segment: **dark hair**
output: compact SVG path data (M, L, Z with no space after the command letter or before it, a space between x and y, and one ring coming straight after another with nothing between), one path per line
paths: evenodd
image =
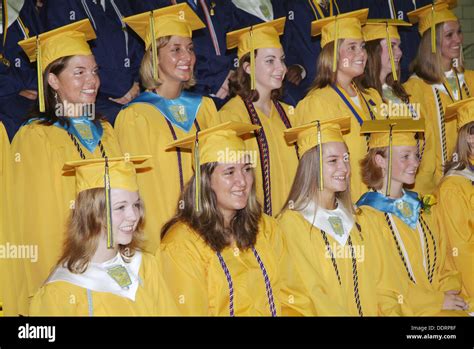
M224 226L224 220L223 216L217 207L217 199L216 195L211 187L211 177L218 163L207 163L201 166L201 213L196 212L194 204L195 202L195 179L194 174L185 187L181 195L176 212L174 217L167 222L163 227L161 231L162 240L169 230L178 222L183 222L197 232L214 251L220 252L229 245L228 235L233 236L239 249L245 250L255 245L258 231L258 226L262 213L261 205L257 202L255 191L255 180L252 186L248 202L245 208L238 210L230 223L230 227L226 229Z
M57 104L55 96L56 92L50 85L48 81L48 77L50 73L59 76L64 70L73 56L65 56L57 59L49 64L46 68L43 74L43 86L44 94L45 112L40 112L39 107L39 98L33 109L28 114L27 119L39 118L40 119L39 123L45 125L52 125L58 121L62 126L70 124L67 116L57 116L56 109ZM102 115L96 114L94 118L94 122L97 123L105 119Z
M259 98L259 94L257 90L251 90L251 76L244 69L244 63L250 63L250 53L246 53L239 61L239 66L234 74L230 77L229 82L229 91L230 97L239 96L244 100L249 100L252 102L256 102ZM283 94L283 85L279 89L275 89L271 91L271 100L279 100ZM259 50L257 48L255 51L255 58L257 55Z
M382 83L380 81L380 72L382 67L381 60L381 54L382 48L381 44L382 39L367 41L365 46L367 51L368 58L364 73L361 82L365 88L373 88L377 90L383 99ZM386 78L384 82L392 88L396 96L400 98L404 102L409 104L409 95L399 81L394 81L393 74L391 71ZM397 72L400 77L400 68Z

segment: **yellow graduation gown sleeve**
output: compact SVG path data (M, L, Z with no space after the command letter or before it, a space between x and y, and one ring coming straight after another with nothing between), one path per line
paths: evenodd
M443 163L440 121L441 117L448 105L454 102L444 90L438 90L441 104L441 108L438 107L438 102L435 91L435 86L427 83L416 75L412 75L407 82L403 85L410 97L411 102L420 105L421 114L425 121L425 139L426 143L422 159L417 173L415 185L413 190L423 195L431 193L435 190L443 175ZM447 160L450 160L453 154L457 137L456 119L451 119L445 123L446 143L445 147L446 151ZM474 92L474 72L466 70L464 74L464 78L472 96ZM463 89L462 98L468 98L463 87Z
M280 211L286 200L292 185L298 164L298 159L295 146L286 144L283 132L286 128L277 111L272 103L270 117L266 116L260 109L255 108L263 128L268 145L268 150L270 162L270 176L272 216L276 216ZM247 123L251 123L250 117L243 101L238 95L227 102L219 112L219 116L220 122L235 121ZM245 140L247 149L256 154L258 160L255 170L257 194L260 203L264 205L264 181L262 175L262 170L260 154L257 140L255 136L251 136ZM280 102L292 126L294 126L294 108L284 103Z
M65 130L55 126L46 126L33 122L20 128L11 145L12 163L12 174L10 192L12 207L11 223L12 233L16 236L14 241L21 245L28 246L36 252L37 256L28 256L16 262L19 269L23 267L23 272L18 269L18 284L15 291L18 299L20 314L27 315L28 307L28 298L34 294L44 281L57 261L61 252L63 236L67 219L74 204L75 194L75 176L63 176L62 167L66 161L80 160L79 152ZM108 157L121 156L119 145L113 130L109 123L103 122L103 129L102 144ZM101 153L98 145L92 154L85 147L81 147L86 158L101 158Z
M143 103L136 103L125 108L119 113L114 126L123 153L131 156L145 154L152 155L152 158L145 163L143 167L151 167L151 171L145 171L138 176L139 191L145 207L146 224L145 229L147 239L145 249L153 253L159 248L161 227L175 214L181 190L181 178L183 186L192 177L192 158L190 152L173 150L165 151L166 146L174 140L172 133L165 117L154 106ZM204 96L196 118L200 129L205 129L215 122L217 112L213 100ZM188 134L176 126L171 126L177 139L197 132L194 124Z
M7 179L10 166L10 145L8 137L2 122L0 120L0 192L2 193L0 197L0 246L5 252L5 246L8 241L6 221L7 213L6 211L8 202L6 192L8 187L7 183ZM5 256L0 256L0 306L5 307L5 294L12 290L8 286L10 283L10 279L8 273L11 273L10 263ZM3 316L3 310L0 310L0 316Z
M447 259L455 269L462 273L463 291L469 298L474 298L474 187L469 179L465 177L457 175L451 175L444 178L441 182L436 192L436 195L438 203L433 207L435 216L442 232L445 234L447 242Z
M352 199L355 203L361 195L367 191L367 186L363 183L359 168L360 168L359 161L366 155L368 147L366 137L360 134L360 130L361 126L356 117L335 90L328 86L321 89L316 89L309 92L307 96L299 102L296 108L296 118L295 127L313 121L317 119L324 120L346 116L351 116L351 131L343 136L344 140L347 145L350 152L351 176L351 191ZM380 113L383 100L375 89L368 89L363 94L372 112L372 114L376 119L381 118ZM370 120L371 116L368 107L364 101L360 99L361 109L355 103L353 107L362 120ZM346 97L349 101L351 99L346 93Z
M285 236L289 262L283 270L282 311L284 315L317 316L359 316L355 297L352 259L348 243L343 249L328 233L327 237L329 245L333 252L341 280L340 284L333 264L320 230L312 225L298 212L286 209L278 218L280 226ZM360 235L355 226L350 234L356 257L359 297L362 311L365 316L375 316L380 314L378 308L385 309L386 314L395 315L400 314L396 300L396 295L392 293L391 310L386 304L382 306L378 304L376 278L372 253L366 244L364 231Z
M168 289L162 277L155 256L143 253L139 274L141 283L137 291L135 301L107 292L96 292L65 281L57 281L44 285L33 297L30 307L30 316L171 316L176 314L176 306L172 300Z
M163 269L163 275L177 304L180 315L193 316L229 316L229 285L226 277L217 255L193 229L183 223L178 222L168 231L161 244L161 258ZM270 307L262 271L251 249L243 251L235 247L227 247L221 253L232 279L234 295L234 308L235 316L271 316ZM280 265L284 251L284 243L279 229L275 221L271 217L263 216L260 223L255 247L263 263L268 275L274 299L277 315L281 315L280 296L281 283L280 274Z
M459 273L451 268L446 262L446 243L439 231L436 223L432 214L422 214L425 221L429 227L435 243L427 231L428 250L423 242L424 252L422 251L420 236L417 229L412 229L393 214L392 216L404 245L416 280L416 284L410 281L407 270L401 258L389 227L384 218L384 213L368 206L362 206L361 209L379 230L379 234L370 234L373 242L381 252L382 257L391 270L389 272L394 280L398 281L401 291L400 300L402 307L403 315L414 316L463 316L466 312L456 311L441 311L444 299L444 292L451 290L461 290L461 278ZM436 262L431 283L424 267L424 253L429 258L430 269L426 261L428 271L432 268L435 258L435 248L436 250Z

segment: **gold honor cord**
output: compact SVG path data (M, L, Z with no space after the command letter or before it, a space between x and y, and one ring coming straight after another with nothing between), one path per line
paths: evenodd
M113 238L111 210L111 192L110 181L109 170L108 159L109 158L105 157L105 168L104 181L106 205L106 213L107 235L107 248L113 248Z
M149 24L151 32L151 36L152 54L152 59L153 77L156 81L158 78L158 63L157 50L155 34L154 20L153 11L150 11Z

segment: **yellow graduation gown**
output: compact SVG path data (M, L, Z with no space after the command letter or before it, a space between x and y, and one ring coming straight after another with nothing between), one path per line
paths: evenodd
M61 251L66 222L73 207L76 194L74 176L64 176L62 169L65 161L81 160L78 150L65 130L55 126L44 126L35 121L20 128L11 145L12 165L12 174L10 192L12 205L11 225L15 243L37 248L37 261L27 258L15 260L15 274L17 279L16 292L20 314L26 315L28 310L28 303L27 298L33 296L47 277L59 258ZM103 135L101 141L108 157L122 156L116 136L109 122L103 122ZM101 153L98 145L92 154L85 147L80 146L86 158L101 158Z
M440 115L445 112L447 105L456 102L443 90L438 89L441 103L441 111L438 107L437 97L434 90L436 86L427 83L416 75L412 75L407 82L403 85L410 96L410 100L420 105L421 114L425 120L425 138L426 142L423 156L417 173L415 185L413 190L423 195L432 193L436 188L443 175L443 166L442 147L440 125ZM455 118L445 122L446 144L446 152L447 160L450 160L454 151L457 137L457 123ZM464 79L472 97L474 94L474 71L466 70L464 73ZM469 97L464 88L462 88L462 99Z
M271 187L271 215L274 216L278 214L282 208L287 198L291 188L298 164L298 159L295 146L286 144L283 132L287 128L281 119L273 103L272 104L270 116L265 115L261 110L255 107L257 114L262 126L268 145L268 151L270 162L270 178L269 182ZM233 121L251 123L251 119L243 101L240 96L236 96L227 102L219 112L219 116L220 122ZM264 205L264 183L259 148L256 136L251 136L245 140L247 149L256 154L258 161L255 170L257 194L260 203ZM284 103L280 102L292 127L294 120L294 108ZM269 209L265 213L270 214Z
M442 232L446 235L447 245L447 260L462 274L463 291L469 298L474 298L474 187L471 180L464 176L452 174L446 177L442 180L435 193L438 203L433 207L435 215ZM471 176L474 176L471 170Z
M446 260L446 241L440 233L433 214L424 213L423 217L434 237L434 243L427 231L428 250L423 241L423 252L419 234L417 229L413 229L393 214L392 216L406 250L411 267L417 284L410 281L407 270L401 258L391 231L384 217L384 213L369 206L361 206L362 216L367 216L365 219L378 229L379 234L371 234L371 238L382 256L385 264L392 270L388 270L393 279L397 281L401 287L407 285L400 298L403 314L409 316L450 316L467 315L461 311L441 311L444 299L444 292L452 290L461 290L461 276L459 272L450 268ZM436 250L436 261L431 283L424 267L425 262L427 270L432 270Z
M30 306L30 316L168 316L176 314L176 306L173 301L159 269L157 261L153 255L143 253L139 273L141 282L137 291L135 301L112 293L92 291L77 285L64 281L55 281L42 286L34 296Z
M310 91L306 97L298 103L296 110L296 118L295 127L313 121L317 119L324 120L346 116L351 116L351 131L343 136L344 140L347 145L350 152L351 176L351 191L352 199L355 203L360 196L367 191L367 187L362 181L359 162L366 154L368 147L366 137L360 134L360 130L361 126L356 116L347 105L338 93L331 86L327 86L321 89L317 89ZM340 89L344 97L348 100L352 107L362 121L371 119L370 108L375 119L381 118L380 114L381 106L383 102L378 92L373 88L368 89L362 94L367 102L367 104L359 97L361 108L352 102L351 98L341 87Z
M6 195L6 190L8 187L6 183L9 169L10 167L10 146L8 137L2 122L0 120L0 192L2 193L0 197L0 247L4 247L8 239L7 235L6 219L7 215L6 210L8 201ZM8 275L7 274L10 269L6 266L9 262L4 256L0 256L0 306L4 307L5 293L11 291L7 285L10 284ZM0 309L0 317L4 312Z
M229 316L230 312L229 307L230 302L228 281L215 251L211 249L197 233L184 223L179 222L175 224L165 236L161 244L161 259L163 270L163 275L177 304L180 315L201 316ZM234 308L235 316L271 316L269 301L262 271L252 249L242 251L235 247L227 247L221 253L232 279L234 294ZM281 282L280 275L280 264L284 251L282 235L275 220L268 216L263 215L259 227L255 248L264 264L270 282L277 314L281 316L280 295Z
M145 103L135 103L123 109L118 115L114 127L124 154L134 155L149 154L153 157L145 163L145 167L151 167L152 170L141 173L138 177L139 192L144 203L146 221L144 229L146 233L146 250L153 253L159 248L161 228L175 213L181 192L180 179L180 172L185 185L192 175L192 159L191 152L181 151L179 153L175 150L165 151L166 146L174 140L165 116L153 106ZM201 130L214 125L217 113L213 100L204 96L196 120ZM171 126L177 139L196 133L196 128L194 124L188 133L175 126ZM178 153L180 157L180 163L178 159Z
M282 272L283 283L282 294L282 311L284 315L295 316L360 316L355 298L353 265L349 246L346 242L345 249L330 235L326 234L329 245L333 252L341 280L340 285L337 276L320 229L309 223L299 211L286 210L278 218L279 223L285 235L288 257ZM355 226L351 231L350 235L355 252L357 267L358 293L362 310L364 316L390 315L398 315L402 312L397 301L398 291L395 287L390 287L390 276L380 262L381 258L370 244L370 239L367 239L367 229L373 229L373 227L362 225L360 234ZM385 289L379 288L382 280L386 280Z

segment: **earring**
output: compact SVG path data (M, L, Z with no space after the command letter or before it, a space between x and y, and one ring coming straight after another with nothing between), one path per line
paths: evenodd
M58 94L55 90L54 94L54 98L55 98L56 105L59 104L58 98Z

